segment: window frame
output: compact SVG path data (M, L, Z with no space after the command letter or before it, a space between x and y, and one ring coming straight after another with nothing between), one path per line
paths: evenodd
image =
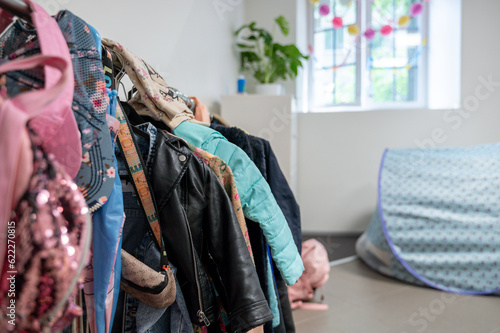
M385 110L425 109L427 106L427 98L428 93L426 88L428 77L428 44L422 48L422 52L417 61L418 67L418 75L417 100L408 102L397 102L375 103L368 95L368 89L361 88L367 85L367 77L368 73L366 62L368 58L369 48L362 44L368 41L362 35L357 42L356 47L358 51L356 57L359 69L356 74L357 83L356 92L359 103L353 103L338 105L318 106L313 104L314 93L312 93L314 85L314 55L307 62L308 79L307 86L307 106L308 112L320 113L329 112L343 112ZM368 0L361 0L357 2L359 9L356 17L361 31L365 31L367 26L367 21L370 17L371 11L369 12L367 7L369 4ZM313 53L315 49L314 40L314 6L307 6L307 36L308 44L312 45ZM422 40L428 40L429 22L429 7L427 4L420 16Z

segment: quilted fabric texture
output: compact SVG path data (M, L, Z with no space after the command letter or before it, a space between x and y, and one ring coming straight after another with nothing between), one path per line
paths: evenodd
M467 294L488 294L500 290L500 252L497 247L500 242L500 150L500 143L459 148L444 148L424 150L412 149L388 150L384 155L381 166L379 184L379 208L381 224L390 248L402 265L414 276L428 285L444 290Z

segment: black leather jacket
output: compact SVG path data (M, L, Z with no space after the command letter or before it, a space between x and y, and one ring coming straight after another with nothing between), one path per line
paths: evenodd
M193 155L183 140L159 130L155 145L156 156L149 176L158 208L162 230L169 259L178 269L178 277L192 320L198 323L206 320L212 322L217 318L218 308L210 282L205 273L209 274L215 286L230 320L229 331L234 332L245 332L272 319L272 314L265 299L254 267L231 203L220 181L205 163Z

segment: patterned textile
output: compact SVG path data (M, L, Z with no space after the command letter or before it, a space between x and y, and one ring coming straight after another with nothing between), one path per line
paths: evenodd
M420 286L425 286L425 284L410 273L392 252L384 233L378 209L376 209L368 228L358 240L356 244L356 252L365 263L373 269L385 275L390 276L409 283Z
M115 64L118 66L124 66L128 76L138 91L129 102L140 115L150 115L153 111L157 117L163 121L172 129L185 120L194 120L194 115L175 89L171 89L159 74L150 66L117 42L103 38L102 43L111 50L121 55L118 59L124 59L124 64Z
M110 176L114 176L114 187L106 203L92 215L93 227L92 265L87 266L84 288L87 319L91 332L107 333L111 330L112 319L115 311L120 287L121 269L121 256L119 255L121 247L121 234L125 218L124 211L122 189L120 179L111 173ZM106 118L109 127L112 140L114 141L119 125L116 115L117 94L116 90L109 90L114 87L111 75L112 71L110 67L111 54L105 49L101 54L106 75L106 79L109 101ZM97 46L101 45L99 33L89 24ZM114 158L114 174L118 170L116 158Z
M100 52L92 33L85 21L74 15L69 11L65 10L59 12L55 18L66 41L71 57L74 75L74 92L72 108L78 127L82 146L81 154L76 154L70 150L65 151L69 159L73 159L80 164L80 169L74 180L84 195L91 213L100 208L108 199L114 184L114 159L112 146L106 118L106 112L108 105L108 99ZM23 58L40 53L40 44L35 30L25 26L19 19L7 29L0 37L0 52L1 62L8 59ZM9 73L6 84L9 96L14 97L21 92L32 89L40 89L44 84L44 76L43 71L36 69Z
M157 244L163 251L163 243L161 234L161 230L155 205L146 178L145 170L144 170L138 153L132 139L132 135L120 105L117 105L117 118L120 123L120 128L118 132L121 147L123 149L126 160L138 192L141 202L146 214L147 220L149 223Z
M500 276L498 268L500 261L500 253L497 249L500 242L500 205L498 201L500 194L500 143L461 148L444 148L424 150L412 149L388 150L383 156L379 178L379 215L375 216L367 232L367 236L373 244L381 248L389 246L393 253L393 275L404 280L410 280L408 272L417 279L430 286L447 291L466 294L489 294L500 290ZM381 228L386 238L381 237ZM394 264L395 259L401 264ZM401 265L408 271L401 270Z

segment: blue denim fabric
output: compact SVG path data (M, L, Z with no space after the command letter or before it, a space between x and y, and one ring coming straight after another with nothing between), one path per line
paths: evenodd
M165 309L159 309L146 305L127 294L125 296L122 321L122 332L129 333L163 333L168 332L191 333L193 330L185 302L178 281L176 280L177 293L176 294L176 301L169 307ZM146 233L139 246L134 253L136 257L150 267L156 270L160 265L160 254L149 233ZM140 205L134 193L128 192L124 192L125 212L127 216L126 223L134 225L139 224L145 224L144 216ZM176 268L169 263L175 276L176 272Z
M113 326L113 332L132 333L163 333L167 332L192 333L193 329L183 295L176 278L176 300L171 306L165 309L158 309L144 304L121 290L120 301ZM131 253L150 267L156 270L160 268L160 254L151 237L145 215L139 200L130 183L122 180L123 190L123 196L126 218L123 233L123 243L122 248ZM157 131L150 123L138 125L138 128L148 133L151 137L149 142L140 136L134 135L145 164L146 174L150 171L156 153L154 144ZM127 174L125 162L120 151L116 151L119 174ZM169 262L175 277L176 268Z
M148 134L150 138L149 142L145 139L138 135L134 135L137 144L145 165L143 166L147 176L149 176L151 173L155 156L156 156L156 149L155 145L157 133L158 130L150 123L145 123L135 126L135 127ZM116 145L115 150L115 154L118 160L118 170L120 175L128 175L127 167L126 162L123 158L120 150Z
M157 133L158 130L150 123L145 123L135 126L135 127L142 131L147 133L150 137L149 143L141 137L136 135L136 140L140 150L142 152L143 156L144 163L147 164L144 166L146 173L146 175L150 175L153 165L154 158L156 155L156 149L155 145Z

